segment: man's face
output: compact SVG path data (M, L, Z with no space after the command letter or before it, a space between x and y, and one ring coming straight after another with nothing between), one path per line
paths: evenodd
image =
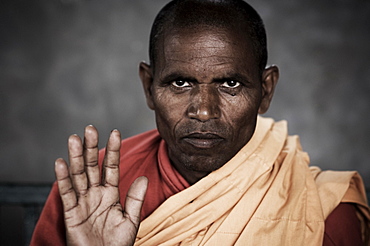
M265 92L262 85L257 62L253 55L250 41L246 35L219 28L189 29L173 30L166 34L159 46L158 58L156 61L154 74L150 75L152 82L146 86L144 81L144 88L147 87L147 98L149 106L155 110L156 121L159 132L168 145L169 157L176 169L190 182L197 182L197 176L201 177L219 168L234 156L250 139L254 132L256 124L256 118Z

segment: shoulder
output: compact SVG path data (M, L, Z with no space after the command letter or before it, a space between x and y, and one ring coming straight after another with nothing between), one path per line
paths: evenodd
M356 214L356 209L355 204L351 203L340 203L330 214L325 221L325 231L323 245L326 246L347 246L345 245L352 246L363 245L361 233L361 225L359 220Z
M159 144L162 139L156 129L154 129L149 131L124 139L121 141L120 156L121 160L124 159L135 156L136 155L141 155L146 152L153 152L153 150L157 149L159 145ZM99 151L99 164L101 164L103 160L105 153L105 148L104 148Z
M149 147L158 145L161 139L159 132L155 129L149 131L127 138L122 140L121 145L121 151L123 148L125 152L130 151L136 152L137 151L142 151L147 148Z
M35 227L32 237L30 245L32 246L43 245L52 245L61 246L66 245L65 236L65 229L63 211L62 202L60 198L56 181L53 185L49 195Z

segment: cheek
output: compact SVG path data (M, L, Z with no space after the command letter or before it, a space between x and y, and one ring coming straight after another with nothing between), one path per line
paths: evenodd
M257 114L260 103L261 98L257 96L257 93L250 94L244 93L240 93L239 95L235 96L233 96L223 97L222 104L222 110L225 116L230 120L244 121L246 120L252 115Z
M163 133L168 132L174 132L174 129L179 122L183 119L186 111L185 101L175 97L169 96L168 97L169 93L166 93L164 89L162 90L158 90L154 95L155 100L154 101L155 112L157 124L157 126L161 132L161 129Z
M222 111L224 118L228 123L231 127L236 135L236 137L241 136L250 135L250 132L254 130L256 118L258 114L258 110L260 103L260 97L258 97L258 93L249 94L244 92L243 94L226 99L228 100L223 100L222 107L223 105Z

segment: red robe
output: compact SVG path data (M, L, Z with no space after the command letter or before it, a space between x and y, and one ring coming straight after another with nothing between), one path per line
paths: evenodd
M168 156L166 144L161 138L156 130L152 130L124 140L122 142L120 154L120 182L119 187L121 204L124 204L125 197L129 187L136 178L142 176L146 176L149 180L149 186L146 195L141 214L141 219L146 218L161 204L170 196L179 192L189 186L188 182L175 170L171 164ZM35 229L31 243L31 245L66 245L65 230L62 204L56 183L55 183L46 202ZM325 232L323 245L329 246L336 245L361 245L361 233L360 224L355 213L355 209L353 205L349 204L340 204L331 214L325 222ZM104 155L104 149L99 152L99 165L101 165Z

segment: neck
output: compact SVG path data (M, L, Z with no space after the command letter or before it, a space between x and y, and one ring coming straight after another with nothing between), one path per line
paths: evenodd
M203 178L209 174L209 172L205 172L190 170L185 167L184 166L184 165L174 163L176 162L171 161L171 163L175 168L190 185L192 185L199 181L199 180Z

